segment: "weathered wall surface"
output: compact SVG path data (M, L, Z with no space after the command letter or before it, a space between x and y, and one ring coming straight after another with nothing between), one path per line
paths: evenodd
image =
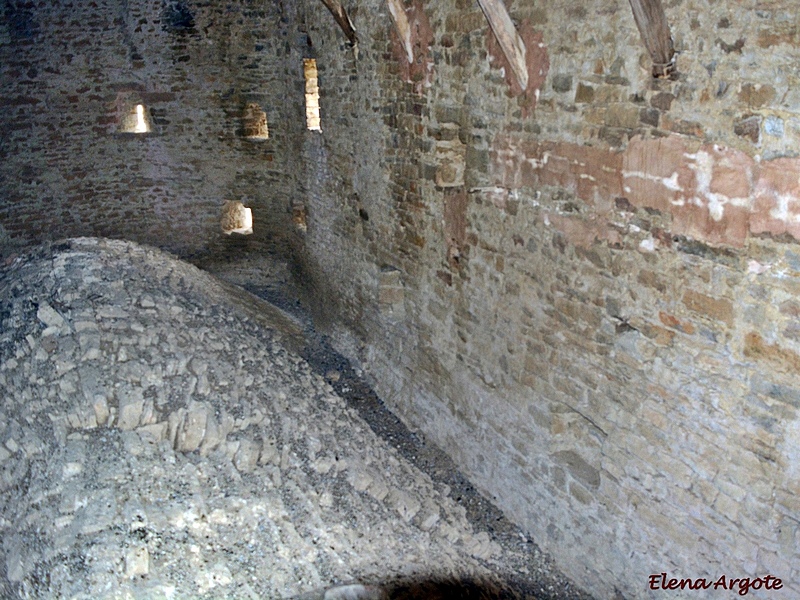
M791 598L800 594L800 418L800 299L800 158L800 91L795 67L800 55L796 10L786 2L712 2L677 0L666 7L678 51L678 80L651 80L651 65L626 1L507 3L528 48L529 89L521 93L476 2L404 3L411 34L404 44L384 1L361 1L352 16L361 41L357 60L320 2L305 2L320 69L323 133L306 144L308 229L305 266L340 345L363 365L387 403L446 449L497 503L554 555L563 569L600 598L674 598L675 593L647 589L650 573L696 578L777 576L785 582L781 592L750 591L750 596ZM691 598L717 597L719 590L694 590Z
M673 592L647 591L648 575L665 571L677 577L782 577L784 598L799 596L800 499L800 323L800 178L797 61L800 55L796 9L783 0L729 3L677 0L666 7L679 55L677 81L655 81L627 1L507 3L527 48L528 88L522 91L475 1L405 2L408 37L399 36L386 2L369 0L347 7L360 35L359 53L350 49L321 2L211 2L144 0L49 3L3 0L0 16L0 235L27 242L70 235L119 236L187 254L220 247L219 213L225 200L242 200L254 209L256 242L307 226L302 262L312 298L345 349L362 364L389 405L445 448L495 501L553 554L567 573L600 597L674 597ZM318 59L323 132L304 130L302 58ZM241 116L252 101L268 113L270 141L246 141ZM154 130L149 135L119 132L138 102L147 106Z
M254 209L255 241L290 227L290 208L299 148L294 141L303 130L302 64L288 64L286 45L297 43L279 3L227 2L223 3L150 0L100 0L96 2L29 2L4 0L0 5L0 225L15 241L34 242L46 238L80 235L104 235L151 243L185 254L228 242L220 233L219 220L224 200L240 200ZM270 140L247 140L243 118L247 103L258 103L267 115ZM145 134L123 132L137 104L146 106L153 130Z

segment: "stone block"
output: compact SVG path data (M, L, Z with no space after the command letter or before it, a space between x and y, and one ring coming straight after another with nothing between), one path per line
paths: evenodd
M594 94L595 90L592 86L579 82L577 87L574 101L576 104L587 103L591 103L594 99Z
M117 392L118 406L119 406L116 426L123 430L131 430L138 427L144 406L144 398L141 388L130 388L132 389L121 390Z
M661 114L659 110L652 108L642 108L639 112L639 120L642 124L647 125L654 127L659 127L660 114Z
M634 105L616 103L609 106L608 105L604 120L605 124L610 127L621 128L634 129L639 126L640 108Z
M647 338L651 340L655 343L662 346L668 346L672 345L675 335L673 331L645 321L637 319L632 319L630 324L635 327Z
M49 327L53 327L60 330L64 329L66 325L64 318L51 306L46 302L40 302L37 312L37 316L39 320Z
M670 110L673 101L675 97L672 93L664 92L660 92L655 94L654 94L650 101L650 104L652 107L665 112Z
M410 522L422 507L418 499L410 493L397 488L392 488L386 498L386 500L394 509L405 522Z
M233 463L237 470L242 473L249 473L253 472L258 462L260 448L257 443L248 439L242 439L236 452L233 459Z
M175 444L175 449L184 452L192 452L198 449L206 433L206 429L209 412L208 407L204 404L194 401L190 401L176 429Z
M148 575L150 570L150 559L149 552L146 546L141 545L137 545L127 550L125 557L125 575L129 578Z
M583 486L578 484L574 481L571 481L568 487L570 495L584 505L592 505L595 501L595 497L590 493Z
M687 290L684 294L682 300L683 304L689 309L724 323L730 327L733 323L733 306L730 300L711 297L693 290Z
M564 93L569 91L572 89L573 79L572 75L566 74L555 74L553 77L551 85L552 85L553 90L560 93Z
M436 141L436 161L437 165L435 179L436 185L440 187L458 187L464 185L464 178L466 163L466 146L457 139Z
M743 352L745 357L757 360L762 360L772 364L773 368L781 372L796 372L800 371L800 356L793 350L774 344L767 343L761 335L757 332L752 331L745 335Z
M761 108L771 103L775 100L777 92L773 86L768 84L762 84L744 83L741 87L738 96L739 100L751 108Z
M564 466L571 476L591 489L597 489L600 485L600 474L599 470L588 463L576 452L572 450L565 450L551 454L550 457L555 463Z
M669 115L663 114L661 121L661 127L683 136L690 136L701 139L706 137L705 129L702 123L698 121L693 121L685 119L675 119Z
M691 323L687 321L682 321L673 315L670 314L663 311L659 311L659 320L666 326L680 331L690 335L694 334L696 330L695 326Z
M759 115L749 115L740 118L734 121L734 133L738 136L748 139L755 144L758 144L760 140L761 126L762 117Z
M487 173L489 169L490 159L489 152L485 150L479 149L472 146L467 146L465 153L465 166L468 171L473 171L479 173Z

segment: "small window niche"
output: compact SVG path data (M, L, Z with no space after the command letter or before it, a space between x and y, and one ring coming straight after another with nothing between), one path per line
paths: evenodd
M114 85L116 96L113 108L116 124L116 132L127 135L138 135L154 133L156 129L150 109L147 102L148 95L143 84L137 83L123 83Z
M292 210L292 220L296 230L304 235L307 231L307 210L304 203L298 203L293 205Z
M311 131L321 131L321 126L319 100L319 91L318 76L316 60L312 58L303 59L304 67L306 119L307 129Z
M222 208L222 216L220 222L223 233L230 235L234 233L245 235L249 235L253 233L253 221L252 210L241 203L237 201L226 201Z
M124 133L143 134L152 132L152 120L149 111L145 105L139 102L132 102L127 104L119 120L119 131Z
M252 140L265 140L269 139L269 133L266 112L262 110L259 104L252 102L246 104L243 113L242 117L244 134L245 138Z

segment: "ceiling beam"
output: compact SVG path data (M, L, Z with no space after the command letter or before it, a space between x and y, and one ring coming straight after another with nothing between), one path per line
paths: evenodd
M523 91L528 87L527 51L525 44L516 29L502 0L477 0L484 13L495 36L519 84Z
M675 70L674 58L675 54L669 25L660 0L629 0L642 39L653 61L653 77L668 78Z
M341 0L322 0L323 3L333 15L336 21L344 33L351 45L356 45L358 40L354 27L340 1Z
M411 41L411 29L402 0L387 0L387 4L399 34L400 39L404 47L409 64L414 62L413 48Z

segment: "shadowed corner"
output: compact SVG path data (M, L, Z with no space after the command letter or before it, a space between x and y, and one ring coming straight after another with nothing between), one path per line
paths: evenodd
M293 600L524 600L548 600L551 596L544 590L533 590L526 586L513 581L504 581L500 579L485 579L481 580L469 578L457 579L438 577L409 577L373 584L351 584L337 586L299 596Z
M386 586L387 593L386 598L390 600L500 600L522 597L510 591L509 586L490 581L476 581L469 579L457 580L432 578L432 579L407 580L394 583Z

